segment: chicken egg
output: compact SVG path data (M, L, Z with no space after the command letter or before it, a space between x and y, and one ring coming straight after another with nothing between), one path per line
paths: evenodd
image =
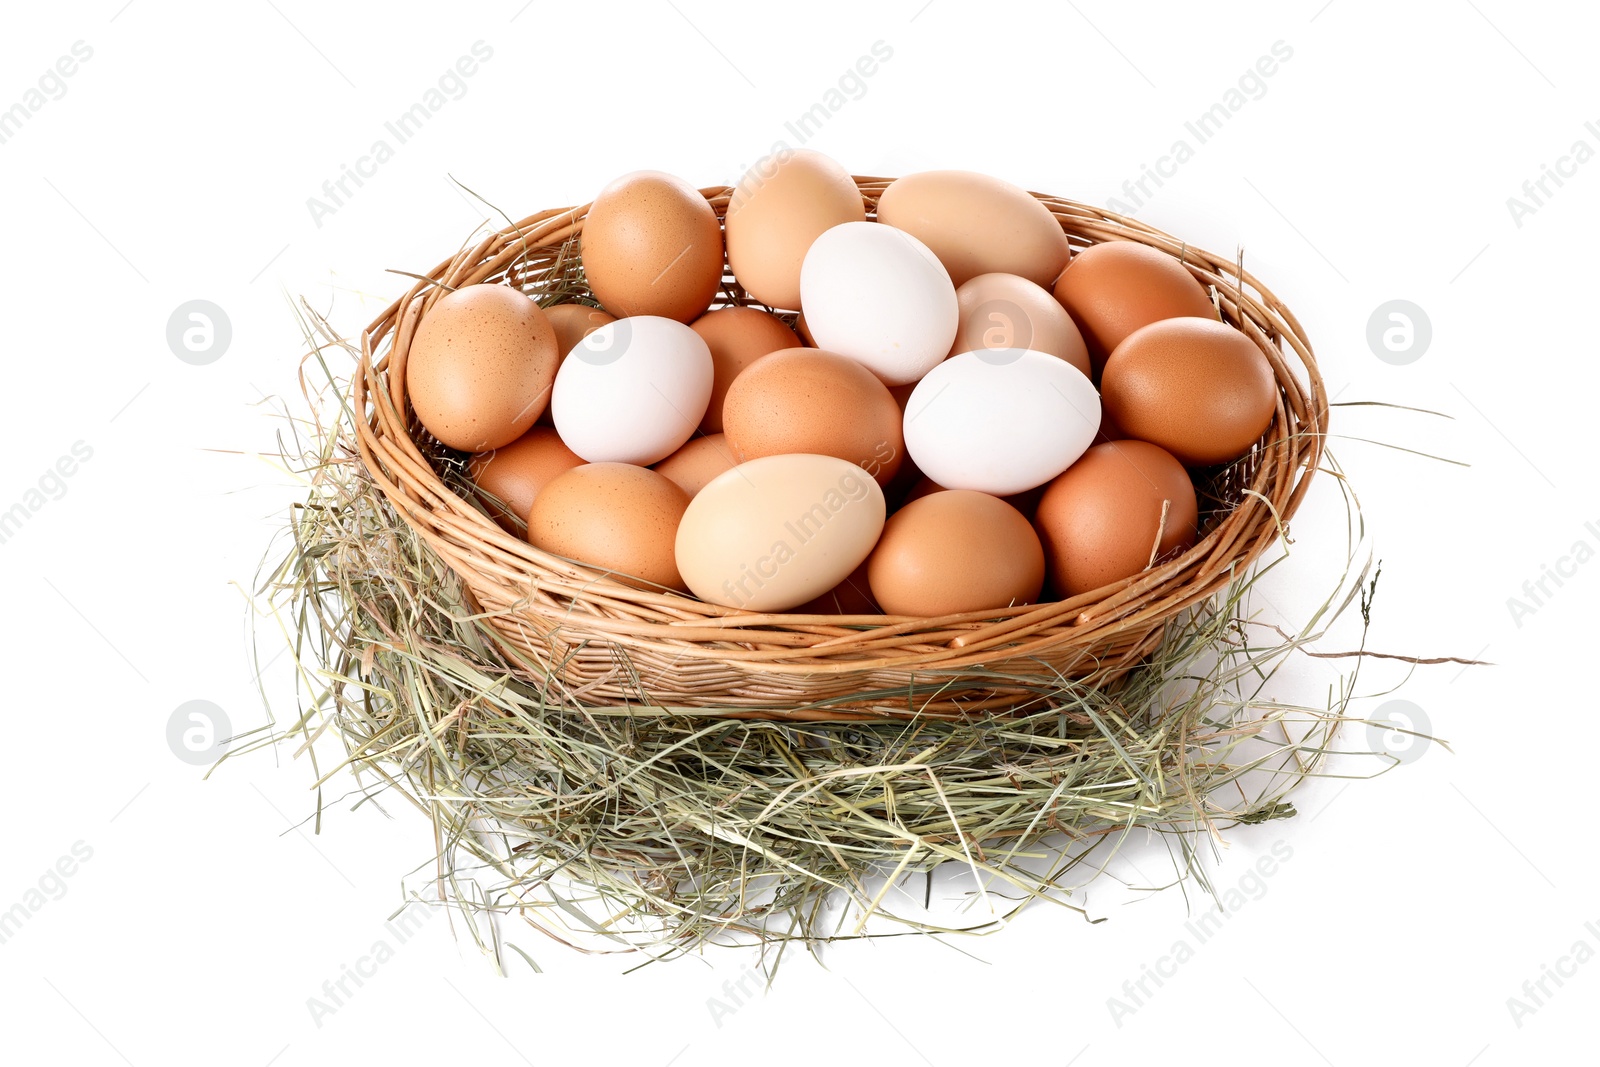
M1070 316L1049 291L1018 275L990 273L975 276L957 288L959 315L957 335L949 355L984 349L1029 349L1045 352L1066 360L1086 375L1092 371L1085 342Z
M601 309L575 303L563 303L544 308L545 313L556 333L558 356L558 365L584 337L600 327L614 321L615 317ZM548 405L537 421L544 425L553 425L552 413Z
M589 462L613 461L648 466L673 453L694 433L704 415L711 394L713 370L709 349L701 336L682 322L658 316L635 316L616 320L590 333L572 351L556 375L552 399L554 425L569 448Z
M473 456L467 469L474 482L505 505L504 509L490 505L491 513L504 529L520 535L534 499L542 488L557 476L585 462L563 443L552 427L535 426L514 442L498 449Z
M872 596L887 614L929 617L1033 603L1038 599L1044 578L1045 560L1039 538L1026 517L1001 499L982 492L956 490L935 492L909 503L889 518L867 565Z
M693 438L672 454L655 465L653 469L675 483L692 498L707 484L717 476L736 466L737 462L724 434L719 433Z
M910 457L929 479L946 488L976 490L1002 496L1017 494L1050 480L1071 465L1092 442L1100 424L1100 399L1092 384L1075 366L1057 357L1029 350L985 350L958 355L939 364L918 383L905 409L904 439Z
M1062 598L1080 595L1142 572L1154 562L1168 557L1194 544L1198 516L1196 494L1184 466L1158 446L1134 439L1094 445L1079 461L1047 486L1034 519L1043 547L1052 586Z
M806 603L791 609L791 614L808 615L878 616L883 614L881 607L873 600L867 575L867 564L863 563L835 587Z
M889 391L866 367L841 355L817 349L795 348L769 354L751 365L733 381L724 404L724 425L728 443L740 461L794 452L834 456L867 469L881 485L889 482L900 468L904 452L901 411Z
M996 272L1019 275L1042 287L1050 286L1067 265L1071 248L1060 223L1038 199L1016 186L992 177L972 172L945 170L909 174L894 181L882 192L877 207L877 221L911 233L935 253L957 286L980 274Z
M595 330L614 321L615 317L604 310L577 303L565 303L551 306L543 309L556 333L558 352L563 359L582 339Z
M888 386L914 382L948 355L960 317L954 287L942 264L924 244L905 232L874 222L852 222L833 227L814 241L801 267L801 287L806 326L817 347L844 355L863 364Z
M595 296L608 312L617 316L657 315L688 323L708 309L722 282L724 252L721 226L714 210L699 192L682 179L657 171L639 171L620 177L604 188L588 209L580 240L580 251L586 278Z
M1038 501L1044 490L1044 486L1040 485L1020 493L1000 498L1025 516L1031 517L1036 509ZM949 490L922 475L901 498L900 504L902 508L914 501L930 495Z
M1266 431L1276 411L1278 391L1275 375L1265 355L1249 337L1230 325L1204 318L1181 317L1161 320L1137 330L1117 346L1105 366L1102 385L1105 407L1113 422L1132 437L1158 444L1189 466L1229 463L1248 451Z
M685 491L654 470L622 463L593 463L575 467L551 480L535 498L528 518L528 540L540 550L609 571L628 584L647 584L685 590L675 559L675 543L679 525L690 501Z
M755 308L732 306L707 312L690 324L706 343L713 359L713 383L711 396L700 429L709 434L723 430L723 403L729 387L742 370L761 357L781 349L798 347L802 344L796 333L775 316Z
M813 150L784 148L756 164L743 176L730 197L725 222L729 270L752 297L772 307L794 310L801 306L800 265L812 242L826 230L841 223L866 221L865 208L861 194L850 174L834 160Z
M412 408L425 428L445 446L469 452L482 452L510 444L530 428L547 406L559 356L555 333L545 313L520 290L500 284L474 284L443 295L423 316L410 344L405 371L406 390Z
M868 557L882 530L885 516L884 496L876 481L855 464L829 456L794 454L763 457L742 464L712 480L691 500L678 528L675 551L678 567L691 592L709 603L759 612L782 612L803 604L837 586Z
M1093 245L1079 253L1054 285L1054 294L1080 328L1097 375L1111 351L1136 329L1162 319L1183 316L1218 317L1205 288L1176 258L1156 248L1132 241L1118 240Z

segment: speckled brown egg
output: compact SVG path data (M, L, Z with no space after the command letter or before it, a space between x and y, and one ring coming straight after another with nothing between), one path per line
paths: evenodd
M1161 447L1135 439L1092 446L1075 464L1048 484L1033 521L1045 551L1052 588L1063 599L1088 592L1147 570L1153 559L1164 559L1194 544L1198 516L1195 490L1184 467Z
M865 222L865 206L859 190L849 173L833 159L809 149L784 149L754 165L741 179L731 195L726 212L726 242L730 272L755 299L772 307L794 310L800 307L800 265L812 242L825 230L848 221Z
M1045 557L1037 534L1023 515L1000 498L974 491L951 490L934 493L911 502L889 518L867 565L871 592L886 614L927 617L1032 603L1039 598L1045 571Z
M949 355L956 355L970 351L1021 348L1044 352L1065 360L1088 376L1092 370L1086 346L1078 328L1061 304L1045 288L1017 275L987 273L973 277L957 289L959 315L958 330Z
M663 475L683 489L691 499L709 482L722 473L738 465L724 434L718 433L693 438L671 455L654 465L653 469Z
M1262 436L1273 419L1278 393L1275 375L1265 355L1250 338L1228 324L1201 318L1172 318L1153 323L1134 332L1118 346L1106 363L1102 385L1103 405L1114 423L1132 437L1160 445L1188 466L1221 464L1239 458Z
M740 462L766 456L800 453L833 456L868 470L881 486L890 482L905 457L901 411L887 387L861 363L834 353L804 347L774 352L754 362L734 380L727 393L723 411L724 429L729 443Z
M558 366L581 340L602 326L615 321L615 317L601 309L575 303L566 303L543 308L556 334L558 353ZM542 425L553 425L551 409L548 405L537 422Z
M690 324L707 344L713 360L713 381L711 397L700 430L708 435L723 430L722 410L724 398L731 383L750 363L774 351L801 346L801 340L787 325L773 315L755 308L732 306L709 311Z
M595 296L607 311L616 316L657 315L689 323L706 311L720 286L723 270L723 235L716 213L702 195L682 179L657 171L638 171L614 180L596 197L585 218L580 245L585 274Z
M1218 318L1204 286L1174 257L1150 246L1130 241L1111 241L1090 246L1078 254L1054 285L1054 294L1076 322L1087 345L1096 375L1113 349L1135 330L1158 320L1182 316Z
M505 505L505 510L490 504L491 513L507 531L520 534L534 499L542 488L556 477L585 462L563 443L553 428L536 426L515 441L501 448L473 456L469 464L469 473L474 482Z
M559 358L554 330L544 312L521 291L504 285L478 283L441 296L423 316L410 345L405 374L407 397L422 425L445 446L469 452L481 452L509 445L529 429L547 406Z
M627 464L605 462L578 466L554 478L536 495L528 520L528 540L541 550L614 572L629 584L652 584L684 591L685 587L674 557L677 529L690 500L687 494L669 479L650 469Z

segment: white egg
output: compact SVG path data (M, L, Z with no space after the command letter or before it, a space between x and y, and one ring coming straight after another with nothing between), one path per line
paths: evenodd
M948 354L958 327L959 314L955 288L945 268L927 246L904 231L875 222L847 222L826 230L812 243L803 260L800 277L801 303L808 329L817 347L845 355L867 366L888 386L902 385L917 381Z
M1093 443L1101 421L1101 399L1089 379L1068 361L1044 353L1026 349L994 349L959 354L945 361L924 376L910 396L905 410L904 437L909 456L929 479L946 489L968 489L1006 496L1042 485L1067 469Z
M562 441L587 462L621 462L648 466L671 454L693 435L708 406L713 382L713 361L705 341L686 324L660 316L632 316L606 324L582 339L562 363L555 379L551 401L553 422Z

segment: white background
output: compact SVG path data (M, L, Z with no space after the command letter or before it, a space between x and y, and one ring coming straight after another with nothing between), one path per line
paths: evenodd
M19 501L80 440L94 453L1 549L8 758L0 910L22 901L75 842L93 853L0 948L5 1059L96 1064L563 1062L661 1064L876 1062L1495 1064L1589 1062L1600 961L1583 965L1518 1025L1506 1001L1583 941L1600 949L1590 809L1594 698L1578 674L1592 655L1600 564L1579 564L1520 618L1506 603L1581 543L1600 548L1592 427L1597 347L1584 315L1594 304L1600 163L1582 166L1518 225L1506 202L1581 139L1600 148L1594 17L1579 6L1483 0L1113 4L822 3L801 5L607 4L106 1L10 8L0 46L0 109L17 102L79 40L94 53L0 150L5 327L0 511ZM1469 462L1461 468L1340 437L1332 446L1360 497L1383 571L1370 645L1386 651L1492 659L1496 667L1423 667L1403 687L1451 749L1434 744L1382 779L1315 782L1295 797L1302 817L1233 832L1211 866L1219 886L1234 886L1276 842L1293 850L1262 891L1135 1013L1114 1020L1107 1001L1169 950L1204 898L1091 890L1099 924L1040 907L997 936L950 946L902 938L790 961L771 993L718 1020L707 1004L753 957L729 951L622 975L637 958L579 956L523 932L509 935L544 967L499 977L441 913L334 1014L314 1023L306 1001L383 936L405 873L432 856L430 828L413 813L334 804L316 837L309 768L285 751L228 763L208 780L168 750L166 723L185 700L213 700L242 732L266 721L248 663L247 589L297 489L269 460L301 352L289 298L303 297L354 333L409 283L387 269L428 270L489 216L448 174L516 217L585 200L616 174L652 166L705 186L731 182L831 88L879 40L893 55L808 143L864 175L958 166L1104 205L1281 40L1294 55L1137 213L1213 251L1237 249L1302 319L1336 396L1440 410L1451 420L1370 408L1337 409L1333 430ZM306 205L480 39L494 57L337 212L315 223ZM1299 555L1271 587L1286 617L1318 599L1343 548L1343 512L1326 477L1294 526ZM170 312L192 298L217 302L232 320L232 346L211 366L180 363L164 340ZM1409 366L1380 362L1365 340L1369 315L1396 297L1416 302L1432 320L1432 345ZM1377 662L1364 668L1356 711L1372 713L1404 670ZM1317 703L1331 674L1305 671L1280 696ZM285 660L267 673L268 690L286 694Z

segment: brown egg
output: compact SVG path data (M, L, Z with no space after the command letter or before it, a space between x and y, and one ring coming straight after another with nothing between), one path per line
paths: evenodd
M871 593L887 614L927 617L1037 602L1045 572L1045 557L1037 535L1025 516L999 498L975 491L953 490L934 493L911 502L889 518L867 565Z
M678 526L689 503L689 496L669 479L652 470L627 464L606 462L580 465L552 479L537 495L529 514L528 539L538 549L638 580L626 584L650 584L686 590L675 560L675 542Z
M1092 446L1074 465L1047 485L1033 521L1044 548L1053 589L1064 599L1090 591L1145 571L1153 560L1167 557L1194 544L1198 516L1196 494L1184 466L1160 447L1143 441L1128 440Z
M914 501L935 493L949 491L925 476L918 480L907 493L901 503L901 507L908 505Z
M809 602L790 610L792 614L870 615L874 616L883 614L882 610L872 598L865 560L857 569L837 586Z
M803 312L796 316L795 331L799 335L803 341L805 346L816 348L816 344L810 332Z
M774 351L802 346L794 331L773 315L755 308L732 306L709 311L690 324L707 344L713 360L713 383L711 397L699 429L708 434L722 431L722 406L729 386L737 375L753 361Z
M1035 511L1044 490L1042 485L1001 499L1027 517L1031 517ZM923 497L948 490L923 475L902 498L901 507Z
M903 461L902 415L887 387L861 363L831 352L796 347L773 353L751 364L730 386L724 404L724 427L728 442L740 462L771 455L802 453L837 457L864 468L882 485L891 481Z
M1176 318L1159 321L1134 332L1119 345L1105 364L1102 387L1103 404L1112 421L1134 438L1161 445L1186 465L1197 466L1230 462L1247 452L1270 426L1278 396L1276 379L1267 358L1250 338L1230 325L1202 318Z
M1045 486L1041 485L1010 496L1001 498L1007 503L1031 520L1037 510L1038 504L1042 498Z
M560 354L563 359L582 339L602 326L615 321L615 317L601 309L578 303L563 303L544 308L545 312L555 330Z
M723 235L715 212L700 193L680 178L657 171L636 171L615 180L598 195L586 215L580 245L585 274L595 296L609 313L617 316L658 315L688 323L706 311L719 289L723 271Z
M1121 428L1110 415L1103 402L1102 397L1102 405L1100 425L1095 438L1095 443L1103 443L1127 439L1134 436Z
M1019 275L1042 287L1049 287L1067 265L1071 248L1059 222L1039 200L1017 186L983 174L948 170L910 174L893 181L882 193L877 206L877 220L905 231L922 241L940 259L957 287L979 274L996 272Z
M890 481L882 487L889 510L895 510L902 506L909 492L923 481L924 476L911 457L908 451L899 469Z
M1158 320L1181 316L1219 318L1204 287L1173 255L1133 241L1111 241L1093 245L1079 253L1054 286L1054 294L1080 328L1097 375L1111 351L1133 331Z
M667 458L656 464L653 469L681 487L691 499L712 479L738 465L723 433L693 438Z
M733 190L726 212L726 241L730 271L752 297L772 307L792 310L800 308L800 266L810 245L824 231L841 223L866 220L863 198L849 173L833 159L809 149L784 149L754 165Z
M566 303L543 308L556 334L558 351L558 365L582 339L600 327L614 321L615 317L600 309L577 303ZM537 421L542 425L553 425L551 409L548 405Z
M521 534L533 501L541 489L557 476L585 462L565 446L553 428L536 426L514 442L496 450L472 456L468 469L474 483L506 505L506 511L490 505L490 513L509 532Z
M482 452L512 443L532 426L548 403L559 357L554 330L543 311L521 291L502 284L469 285L443 296L424 314L410 345L405 374L407 395L422 426L446 446L468 452Z
M975 276L958 288L959 327L949 355L979 350L1022 348L1044 352L1065 360L1087 375L1092 372L1086 345L1075 323L1051 293L1030 281L1017 275L989 273Z

